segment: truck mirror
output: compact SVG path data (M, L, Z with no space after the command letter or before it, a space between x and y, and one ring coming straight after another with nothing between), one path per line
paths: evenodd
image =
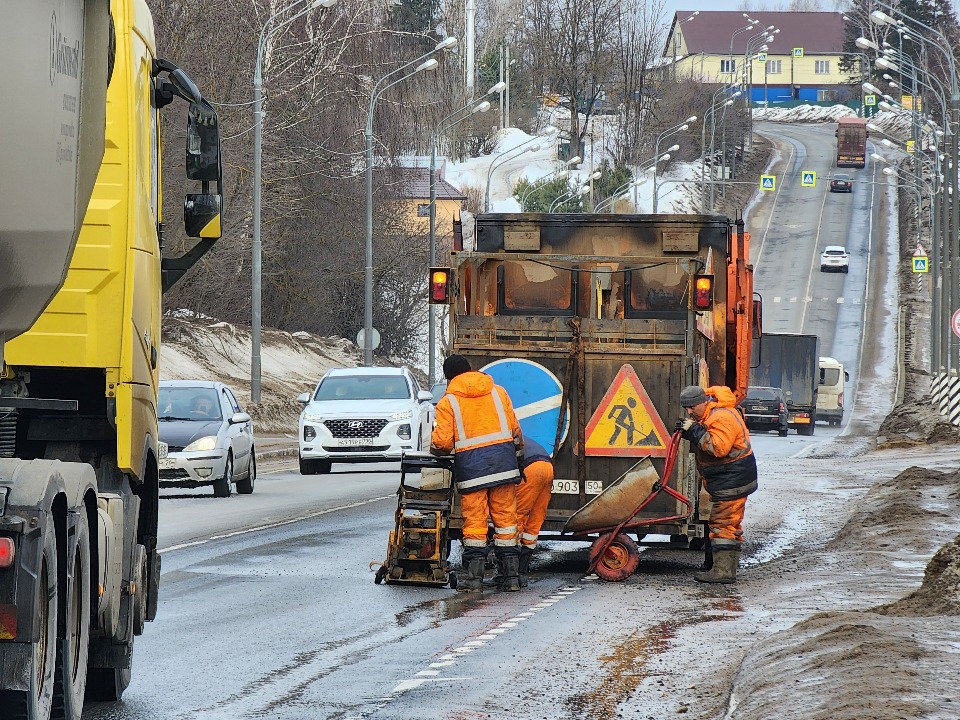
M221 220L222 196L218 194L187 194L184 207L184 223L186 235L192 238L221 238Z
M845 382L849 382L850 378L849 373L850 372L844 371L844 380Z
M760 339L762 335L762 299L753 299L753 306L752 329L752 338L755 340Z
M203 181L220 181L222 177L219 124L217 112L204 101L201 103L191 102L189 110L186 149L186 171L188 179Z

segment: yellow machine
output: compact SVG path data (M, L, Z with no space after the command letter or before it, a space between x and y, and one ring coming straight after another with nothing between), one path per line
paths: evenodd
M156 613L161 558L157 552L158 460L157 402L161 296L221 236L222 172L217 114L190 79L172 63L157 58L152 17L144 0L54 0L0 4L0 63L21 68L0 113L0 263L11 270L0 281L0 635L0 718L80 717L84 697L118 699L129 682L134 637ZM188 236L201 239L184 258L162 259L159 112L177 96L188 103L187 178L199 182L201 191L186 196L184 218ZM32 175L50 182L31 189L43 197L39 208L28 207L33 197L17 195ZM46 47L50 38L43 65L37 66L34 47ZM53 693L58 679L64 692Z

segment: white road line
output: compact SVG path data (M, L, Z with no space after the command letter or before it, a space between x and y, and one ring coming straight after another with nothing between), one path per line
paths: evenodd
M396 497L395 493L390 495L378 497L345 505L339 506L278 522L253 527L228 533L213 535L205 539L179 544L160 549L158 552L164 553L205 544L217 540L229 538L292 524L324 515L358 507Z
M781 301L781 297L777 296L773 298L773 302L776 303L780 303Z
M826 199L828 194L825 189L823 196L823 200L818 221L817 231L814 244L813 251L806 289L806 295L809 296L810 288L812 281L814 266L817 265L816 260L818 254L819 240L821 232ZM800 334L802 334L806 318L806 306L801 317Z
M844 303L844 299L843 297L839 297L836 302L839 304L843 304Z
M767 225L764 232L758 252L756 261L754 264L754 275L756 276L761 261L766 239L777 203L779 199L779 195L785 183L781 182L780 186L777 190L769 212ZM782 177L785 178L791 166L795 152L795 146L788 139L787 142L790 146L790 156L785 165Z

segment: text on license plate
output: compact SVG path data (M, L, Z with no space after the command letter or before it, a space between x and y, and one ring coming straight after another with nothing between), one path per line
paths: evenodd
M176 468L176 458L164 458L159 460L159 469L172 469Z
M343 447L370 446L374 444L375 438L341 438L336 440L336 445Z
M552 492L560 494L579 494L579 483L575 480L554 479ZM588 481L585 482L585 492L589 495L598 495L603 491L602 481Z

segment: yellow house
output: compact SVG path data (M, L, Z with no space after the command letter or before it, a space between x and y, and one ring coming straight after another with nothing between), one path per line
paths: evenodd
M748 82L752 88L752 104L791 101L843 101L860 98L860 65L864 57L861 53L845 53L843 49L846 22L840 12L761 12L743 13L739 11L678 11L674 17L664 50L663 71L677 78L689 77L711 84ZM753 51L765 43L768 47L765 54L744 63L748 42ZM847 72L841 71L842 59L848 59L852 66ZM773 41L765 41L772 33ZM757 23L746 29L754 19Z
M429 233L429 201L430 193L429 168L413 167L404 167L402 171L402 184L398 194L408 208L408 217L411 221L412 226L425 235ZM467 197L442 178L442 169L438 169L436 185L436 231L438 239L452 234L454 221L459 219L460 212Z

